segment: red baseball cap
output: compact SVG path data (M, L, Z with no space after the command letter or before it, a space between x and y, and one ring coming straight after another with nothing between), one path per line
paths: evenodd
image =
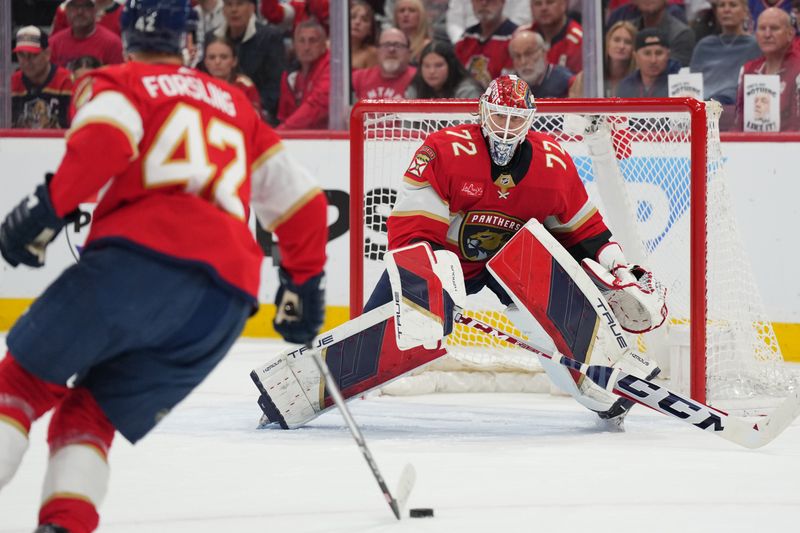
M40 53L48 47L48 34L35 26L25 26L18 31L16 35L16 45L12 52L16 53L21 52Z

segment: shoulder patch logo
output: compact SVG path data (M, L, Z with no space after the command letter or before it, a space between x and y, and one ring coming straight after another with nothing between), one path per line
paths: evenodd
M435 152L431 147L424 145L417 150L417 151L412 162L407 171L407 173L420 178L428 165L436 156Z

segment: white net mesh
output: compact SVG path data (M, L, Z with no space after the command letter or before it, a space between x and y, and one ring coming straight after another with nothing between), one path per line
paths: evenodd
M640 350L657 359L661 367L682 379L688 371L691 292L690 287L691 127L690 113L669 111L633 112L578 114L550 113L541 105L532 128L552 135L570 153L593 201L599 208L616 238L622 243L629 260L646 265L667 286L670 319L666 327L636 339ZM755 396L783 396L794 384L784 364L772 327L768 321L738 234L725 183L718 129L719 109L708 105L706 269L707 291L706 348L697 352L706 362L708 400L749 398ZM446 126L477 121L477 114L454 114L433 104L425 112L380 112L364 114L364 169L363 173L364 205L363 279L351 281L362 284L366 300L383 270L382 258L386 248L386 219L397 198L399 183L415 152L427 135ZM441 390L549 390L537 375L541 369L532 354L457 326L456 332L448 338L450 356L427 367L419 389L405 385L395 387L399 393ZM519 335L492 294L471 296L469 314ZM507 373L522 376L508 379Z

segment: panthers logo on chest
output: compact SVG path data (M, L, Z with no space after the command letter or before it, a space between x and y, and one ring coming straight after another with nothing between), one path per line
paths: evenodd
M459 236L459 244L462 257L470 261L484 261L496 254L499 250L523 225L523 220L493 211L474 211L466 214L461 225Z

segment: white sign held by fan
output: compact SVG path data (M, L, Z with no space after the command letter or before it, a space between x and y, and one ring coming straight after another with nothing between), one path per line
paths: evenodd
M779 75L744 75L744 132L780 132L780 80Z

